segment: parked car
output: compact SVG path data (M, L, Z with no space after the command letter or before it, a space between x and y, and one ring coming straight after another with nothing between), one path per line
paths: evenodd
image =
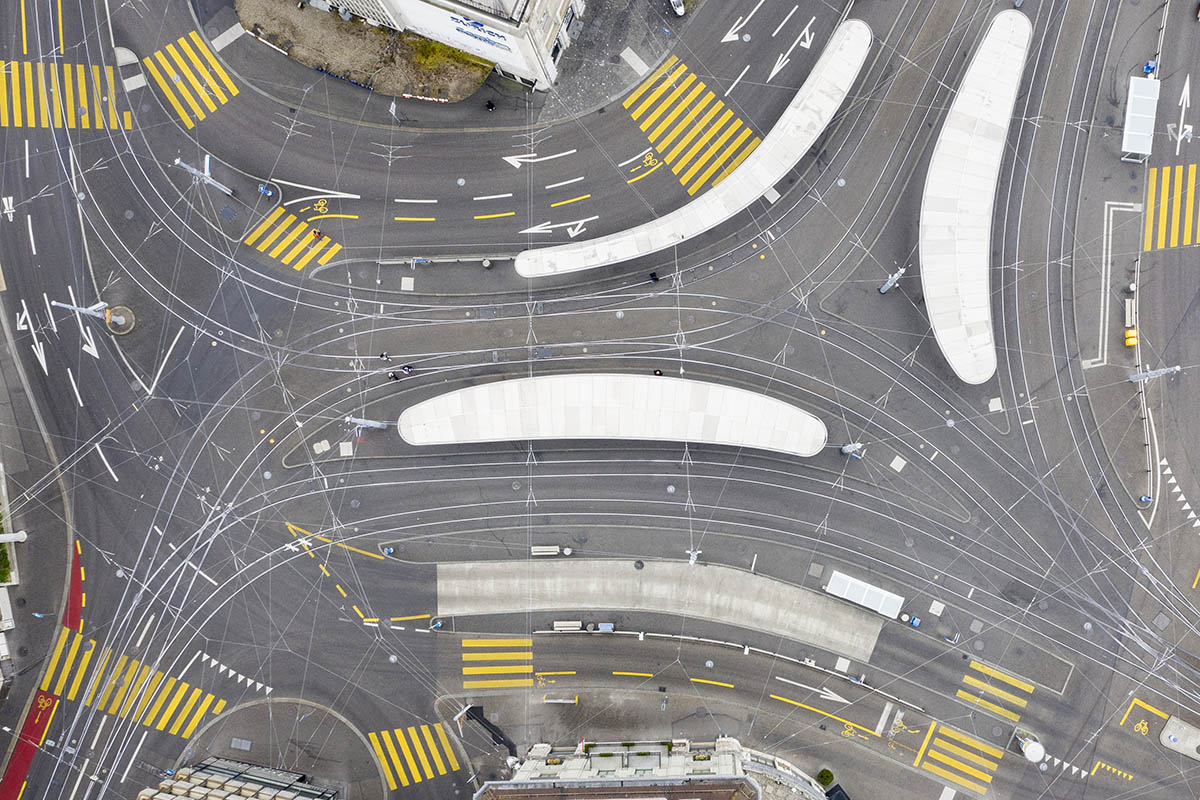
M685 0L670 0L672 9L677 16L684 16L686 11L685 6Z

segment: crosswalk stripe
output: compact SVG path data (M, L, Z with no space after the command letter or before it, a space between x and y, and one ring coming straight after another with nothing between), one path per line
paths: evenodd
M152 706L143 721L143 725L148 726L153 725L158 715L161 708L173 689L176 680L173 676L168 676Z
M186 728L182 731L182 737L187 740L192 734L200 721L202 720L215 698L212 694L206 693L203 701L200 707L192 717Z
M444 763L439 753L431 731L428 725L421 725L421 732L427 746L429 752L433 759L438 775L444 775L447 771Z
M939 735L949 737L966 745L972 747L997 759L1003 758L1004 750L989 743L978 740L954 729L943 725L938 729Z
M682 132L694 130L691 124L701 112L710 113L705 111L716 97L712 91L708 91L700 101L687 112L679 122L661 142L654 142L660 153L664 153L666 149Z
M751 132L749 128L742 125L740 120L735 120L735 124L730 126L712 146L702 159L698 160L681 180L682 184L687 184L692 174L712 155L707 167L699 175L693 184L688 190L688 194L694 194L729 158L732 154L749 136ZM730 144L717 156L716 151L725 146L732 133L740 127L740 131L734 141Z
M13 62L0 61L0 126L7 127L9 123L8 78L8 68Z
M278 258L285 248L299 236L307 232L309 228L307 222L299 221L288 232L275 246L268 254L272 258Z
M207 46L200 38L196 31L192 31L189 35L195 45L197 50L203 55L214 73L218 75L224 83L229 92L230 97L236 96L239 91L224 69Z
M1011 721L1015 722L1019 720L1020 716L1004 707L992 702L969 693L963 690L958 690L956 694L959 698L976 705Z
M725 108L722 101L717 100L703 115L695 124L689 126L687 132L674 146L671 150L664 155L664 160L672 164L678 156L700 133L706 129L714 116Z
M169 103L188 129L194 128L194 124L176 97L173 91L155 64L152 57L146 57L144 61L153 79L163 92Z
M141 719L144 710L146 706L153 697L158 686L164 676L161 671L155 671L152 676L148 685L143 693L141 698L134 713L134 720Z
M997 769L999 765L998 762L989 760L978 754L940 738L935 740L934 745L943 751L951 753L971 761L985 768L993 770Z
M342 249L342 245L338 243L332 243L331 245L318 260L317 264L324 266Z
M106 65L104 74L106 83L108 101L109 117L109 127L114 130L119 128L119 123L116 106L115 73L114 67Z
M180 75L184 77L192 87L195 93L205 105L209 112L215 111L217 107L209 96L209 94L196 78L192 70L188 68L174 43L169 43L165 47Z
M669 109L674 108L676 114L681 106L674 106L678 99L691 85L696 79L695 73L689 73L654 110L641 123L639 127L643 132L647 131L655 122L662 115Z
M695 100L706 89L706 84L702 81L697 81L696 85L691 89L687 96L674 107L671 111L648 136L650 142L655 144L662 135L675 121L681 113L690 108Z
M971 661L970 668L1022 690L1027 693L1032 693L1035 689L1034 685L1021 679L977 661Z
M80 108L79 123L82 129L90 129L91 116L88 93L86 71L86 66L82 64L76 64L76 98Z
M731 109L726 108L717 121L707 127L683 156L679 160L672 163L672 171L677 175L699 153L701 149L728 124L732 121L732 126L740 126L740 121L733 114ZM696 163L703 163L710 151L706 151L705 158Z
M68 628L62 627L54 649L50 663L47 668L41 687L41 691L47 691L53 678L64 647L71 632Z
M109 676L104 690L97 704L97 708L103 710L119 680L128 659L128 655L121 655Z
M389 789L393 791L397 789L397 784L387 759L383 752L379 739L375 733L369 732L368 738L385 775Z
M987 790L986 786L969 781L954 773L926 760L921 764L921 768L959 785L981 794L985 794Z
M451 771L457 771L459 767L454 751L453 747L446 734L441 723L439 722L435 724L435 730L442 745L443 751L446 755L449 761Z
M292 214L288 214L286 218L280 223L272 228L268 235L264 238L256 245L256 249L261 252L265 251L276 239L296 221L296 216Z
M303 236L280 260L282 264L289 265L302 250L307 247L316 244L310 236ZM323 236L315 240L317 242L324 241L327 237Z
M966 674L963 678L964 683L1008 702L1021 708L1025 708L1028 704L1028 700L1011 693Z
M97 646L95 640L89 640L89 648L84 652L79 664L75 671L75 676L68 691L67 699L73 701L76 699L88 666Z
M72 70L70 65L64 65L63 72L66 99L64 104L66 109L67 122L68 128L74 128L76 125L76 113L77 109L75 101L74 86L74 70Z
M169 730L170 735L176 735L182 727L195 703L202 693L201 689L197 687L193 689L185 704L176 717L174 722Z
M659 78L669 69L675 65L678 60L677 56L672 55L662 64L653 71L634 91L630 96L623 101L623 107L627 109L635 103L647 89L658 81Z
M1160 210L1157 234L1157 248L1161 249L1165 246L1166 226L1169 215L1166 212L1170 186L1170 172L1169 168L1160 168L1161 190L1161 195L1159 201Z
M466 652L462 653L462 659L464 662L469 661L497 661L520 660L531 660L534 654L530 651L509 651L492 653L484 652Z
M163 74L172 84L174 89L189 107L197 121L203 120L206 116L174 67L167 58L163 50L158 50L154 55L158 62Z
M116 714L125 696L128 692L131 686L136 671L140 664L136 659L129 659L126 669L119 679L114 672L114 680L117 684L115 693L106 713L112 715ZM103 708L103 702L100 707Z
M660 85L651 92L631 114L632 117L636 122L648 108L648 107L654 103L670 88L675 85L680 76L687 71L687 66L681 63L675 71L663 79Z
M390 732L385 730L381 734L392 761L393 766L397 776L403 787L407 787L410 783L393 742Z
M155 730L162 731L173 716L176 708L190 686L187 682L179 682L176 690L171 699L160 715L158 721L155 726Z
M714 187L726 178L739 167L744 160L757 148L761 141L759 137L754 137L746 147L741 152L717 177L712 180Z
M1192 240L1194 213L1195 207L1194 203L1195 197L1196 164L1189 164L1188 169L1187 185L1186 214L1184 224L1184 245L1189 246L1193 243Z
M496 647L533 647L533 639L463 639L461 645L463 648Z
M271 228L272 224L283 214L285 209L281 206L277 206L269 215L262 220L259 224L244 240L244 244L252 245L258 237Z
M50 75L51 77L51 92L53 99L52 105L53 121L54 128L61 128L63 123L63 106L58 66L56 65L51 65Z
M432 779L434 776L433 772L418 735L415 726L410 726L407 730L414 749L416 752L422 767L426 779Z
M462 667L462 675L514 674L531 674L534 667L530 664L524 664L522 665L498 665L484 666Z
M499 679L495 680L487 680L463 681L463 688L467 689L474 688L507 688L530 687L534 684L532 679Z
M216 81L203 63L199 58L189 42L184 38L180 38L178 42L181 48L192 64L204 79L204 83L209 87L222 105L228 102L228 98L225 94L220 84Z
M223 698L216 703L213 709L213 716L219 716L226 706L226 702Z
M992 777L990 774L952 758L939 750L931 750L927 754L927 758L931 758L949 766L961 772L988 783L992 782Z
M24 88L26 103L26 116L27 124L30 128L36 126L35 98L33 74L33 62L23 62L24 72Z
M294 270L301 270L319 253L332 241L327 237L323 237L322 239L316 242L314 246L307 251L296 263L292 265Z
M419 783L422 779L417 769L417 764L405 739L402 729L395 729L394 732L398 743L408 765L408 773L412 777L413 781Z
M45 128L49 127L50 123L50 116L48 98L48 92L45 71L45 64L41 62L37 62L37 75L39 115L40 127Z
M13 68L10 82L12 103L13 125L16 127L22 127L22 106L20 89L21 81L21 71L20 62L10 62Z
M1152 246L1152 236L1154 223L1155 209L1154 201L1156 194L1156 188L1157 168L1151 168L1149 172L1149 180L1146 200L1145 211L1144 250L1149 251Z
M111 648L106 647L101 659L101 663L92 679L91 685L84 705L91 706L96 693L101 686L107 665L112 653Z
M149 665L144 664L139 673L138 677L128 692L125 701L122 706L119 713L119 717L124 718L132 707L142 687L151 673L151 669Z
M91 69L92 73L92 79L91 83L92 93L92 105L95 110L94 125L96 129L104 129L104 106L103 97L104 93L102 87L101 70L99 65L92 65Z
M1182 181L1183 169L1182 165L1175 166L1172 211L1172 216L1170 228L1170 247L1178 247L1180 228L1179 224L1180 219L1182 192Z

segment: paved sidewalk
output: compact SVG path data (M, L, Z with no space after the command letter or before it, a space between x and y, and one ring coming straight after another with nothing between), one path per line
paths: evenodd
M683 19L670 15L667 0L614 0L610 2L591 2L581 21L584 28L579 40L565 50L559 64L559 79L551 92L533 92L493 73L478 92L461 103L440 103L391 97L371 91L305 67L246 33L220 49L220 56L242 82L282 104L368 125L456 129L466 126L515 127L550 124L567 120L607 105L640 81L643 67L648 71L665 57L692 18L693 7ZM211 43L239 23L231 0L195 0L193 7L204 34ZM484 104L490 100L496 105L493 113L484 112Z

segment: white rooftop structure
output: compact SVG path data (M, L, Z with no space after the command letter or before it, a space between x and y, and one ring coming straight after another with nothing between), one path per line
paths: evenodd
M997 183L1011 118L1031 38L1031 23L1021 11L1006 10L994 17L967 70L945 120L928 169L921 209L919 242L922 286L931 325L940 349L958 378L969 384L982 384L994 375L997 363L991 314L989 266L992 218Z
M397 423L401 437L413 446L481 442L558 439L613 439L678 441L763 449L799 456L813 456L825 446L827 435L825 425L811 414L782 401L743 389L676 377L603 373L550 375L506 380L457 390L423 401L403 411Z
M746 209L777 183L798 163L830 122L854 83L869 51L872 37L868 24L852 18L838 25L807 79L771 131L732 175L704 194L684 206L653 221L607 236L520 252L515 263L519 275L535 278L602 267L664 250L706 232Z
M1129 80L1122 139L1123 160L1132 161L1143 161L1152 154L1156 120L1156 114L1161 85L1155 77L1130 76Z

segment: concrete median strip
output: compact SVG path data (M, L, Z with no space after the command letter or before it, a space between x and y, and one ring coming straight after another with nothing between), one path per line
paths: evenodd
M590 560L450 563L438 565L438 616L447 617L487 614L586 610L641 611L679 615L776 635L836 653L860 662L868 662L883 624L883 618L807 589L725 566L647 561L642 570L635 570L631 560Z

